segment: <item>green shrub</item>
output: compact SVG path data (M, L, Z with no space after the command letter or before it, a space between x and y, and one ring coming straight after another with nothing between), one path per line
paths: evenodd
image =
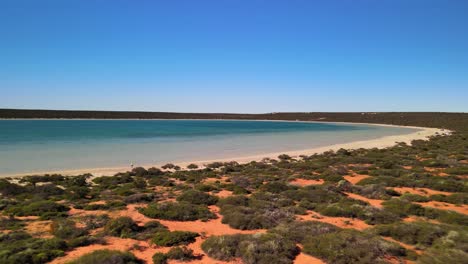
M428 197L416 194L406 193L399 198L405 200L412 202L427 202L431 200Z
M425 214L425 210L421 205L415 204L412 203L401 199L393 198L392 199L384 202L382 204L386 210L395 214L399 216L400 217L406 217L409 215L423 216Z
M276 234L268 233L270 234L240 235L212 236L203 242L202 248L207 255L213 258L226 261L231 260L234 258L241 258L244 263L251 264L257 263L262 264L281 263L292 263L299 251L294 242Z
M213 196L203 192L191 189L184 192L180 195L177 197L177 201L184 202L188 202L193 204L202 205L212 205L217 203L218 199L216 196Z
M71 239L76 238L82 236L86 234L86 230L79 228L77 228L75 222L71 220L65 219L58 219L60 220L55 220L51 225L51 232L55 237L63 239Z
M93 264L97 263L106 264L139 264L143 262L135 257L132 253L128 252L124 252L115 250L96 250L81 257L75 260L70 262L69 264Z
M352 230L343 230L335 233L329 233L318 236L312 236L307 238L304 243L303 251L306 253L324 260L328 263L340 264L357 263L367 264L383 263L387 263L385 257L390 256L406 256L406 250L395 244L383 240L378 237Z
M46 263L57 257L64 255L64 251L67 249L67 245L65 241L56 238L48 239L33 238L28 234L24 232L12 232L5 234L0 234L0 263L10 264L23 263Z
M168 259L173 259L181 261L188 261L196 259L196 256L194 256L193 251L194 250L189 249L186 247L173 247L175 248L171 248L166 255Z
M13 214L17 216L43 216L46 218L51 215L55 215L58 213L66 212L70 209L67 206L50 201L45 200L35 201L29 203L25 202L9 208L5 211L10 214Z
M285 224L281 224L274 228L268 231L270 232L278 234L297 243L302 243L304 239L308 237L315 236L338 231L340 229L335 226L331 224L314 221L307 221L301 222L295 221L290 223Z
M156 253L152 256L153 264L167 264L168 257L163 253L158 253L160 252Z
M100 215L96 215L92 214L90 215L86 215L79 218L81 223L83 223L84 224L86 229L89 230L95 229L98 228L105 226L110 219L108 215L106 214Z
M184 244L189 244L194 242L196 237L199 236L197 233L184 231L172 231L174 232L167 231L157 232L156 235L152 238L151 242L159 246L172 246Z
M217 217L205 206L201 205L195 205L185 202L168 202L164 203L154 203L149 205L145 208L140 208L140 212L145 215L152 218L156 218L168 220L185 221L191 221L200 219L203 220L213 219Z
M390 237L407 244L425 246L423 247L431 246L435 240L446 235L448 232L447 227L439 225L423 222L411 222L409 223L403 222L386 225L380 225L375 227L374 229L377 234Z
M104 227L104 231L107 235L124 238L134 238L136 235L141 229L130 217L118 217L118 218L110 220Z

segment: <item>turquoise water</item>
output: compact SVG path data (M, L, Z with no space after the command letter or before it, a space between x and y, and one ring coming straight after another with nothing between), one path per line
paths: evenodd
M157 164L169 162L216 159L254 155L265 153L306 149L333 144L375 138L390 135L411 133L415 129L405 128L324 123L257 121L195 120L0 120L0 175L73 169L126 166L131 163L136 165Z

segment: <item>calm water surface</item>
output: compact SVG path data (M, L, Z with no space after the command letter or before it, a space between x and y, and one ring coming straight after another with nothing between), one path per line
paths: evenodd
M377 138L384 136L411 133L416 130L409 128L385 127L378 126L323 123L256 121L200 120L0 120L0 175L46 171L91 168L126 166L131 163L138 165L168 162L229 158L275 152L308 149L333 144Z

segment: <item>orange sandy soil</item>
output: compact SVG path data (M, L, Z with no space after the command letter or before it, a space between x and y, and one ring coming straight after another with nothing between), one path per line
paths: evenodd
M324 264L326 263L321 260L312 256L305 254L301 252L296 258L294 261L294 264Z
M468 215L468 206L466 205L457 205L441 202L431 201L429 202L416 202L416 203L426 207L431 207L444 210L450 210L463 214Z
M324 180L322 179L315 180L311 179L312 180L297 178L289 182L290 184L300 186L316 185L320 185L324 183Z
M414 167L410 166L402 166L403 168L407 170L410 170Z
M433 189L424 188L420 188L402 187L389 187L389 189L392 189L400 193L401 194L408 193L420 195L425 196L435 195L438 194L446 195L450 195L453 193L448 192L432 190Z
M35 237L42 238L49 238L53 237L50 232L51 230L51 225L52 221L50 220L46 220L44 221L36 221L28 222L25 227L25 230L30 234Z
M152 263L152 257L156 252L160 252L165 253L171 248L167 247L162 247L152 246L148 244L148 242L131 239L126 239L114 237L105 237L106 245L97 244L81 247L76 248L71 251L67 252L65 256L58 258L54 259L50 264L61 264L66 263L91 252L104 249L124 251L125 252L132 252L136 257L141 259L148 263Z
M354 175L348 175L343 177L346 179L346 180L354 185L358 183L360 181L367 178L372 177L368 175L352 174Z
M325 262L320 259L317 258L310 255L308 255L302 252L302 245L299 244L298 246L301 250L301 253L297 256L296 257L294 261L294 264L325 264Z
M369 227L371 227L363 221L359 219L355 219L344 217L332 217L324 216L316 212L312 211L308 211L308 215L302 215L298 216L298 220L301 221L317 221L332 224L341 228L353 228L359 230L363 230ZM346 223L347 220L350 223Z
M344 192L347 196L353 199L358 200L364 201L375 207L379 208L383 208L382 203L385 200L374 199L370 199L360 195L352 193Z
M403 222L410 222L423 221L435 224L441 224L440 222L436 220L430 219L423 217L414 216L410 216L408 217L403 219Z
M208 178L204 180L203 179L203 183L216 183L218 181L222 183L226 183L229 178L230 177L224 176L220 178Z
M447 176L450 174L448 174L444 172L443 173L444 168L438 168L424 167L424 169L428 172L435 172L434 176L440 176L445 177L443 176Z
M233 192L231 191L226 190L222 190L216 193L213 192L210 194L215 195L221 198L225 198L233 195Z

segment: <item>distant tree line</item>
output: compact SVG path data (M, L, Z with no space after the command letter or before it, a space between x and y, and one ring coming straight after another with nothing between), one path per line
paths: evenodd
M423 112L337 112L333 113L329 112L300 112L278 113L250 114L210 113L182 113L160 112L142 112L120 111L84 111L62 110L35 110L13 109L0 109L0 118L47 118L52 119L56 118L71 119L75 118L84 119L232 119L253 120L257 119L268 120L293 120L308 121L341 122L373 123L409 126L418 126L443 128L461 131L468 131L468 113Z

